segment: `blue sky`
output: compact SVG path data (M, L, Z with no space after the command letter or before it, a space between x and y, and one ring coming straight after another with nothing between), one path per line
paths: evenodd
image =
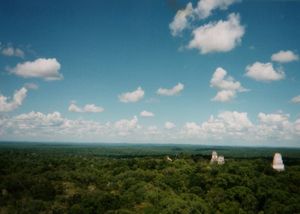
M237 145L299 146L300 132L300 83L299 60L300 40L299 15L300 1L237 1L233 0L167 1L76 1L71 4L67 1L44 1L39 4L35 1L6 1L0 5L0 22L2 29L0 36L0 139L8 140L99 142L184 143Z

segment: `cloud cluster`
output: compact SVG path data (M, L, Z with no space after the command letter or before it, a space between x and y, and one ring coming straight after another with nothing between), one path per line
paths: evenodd
M212 11L218 9L225 10L232 4L236 2L238 2L238 0L200 0L197 5L197 7L195 10L196 13L200 19L202 19L206 18L211 15Z
M40 58L33 61L27 61L23 63L18 63L15 67L11 68L8 68L8 71L11 73L24 78L40 78L49 81L56 80L60 80L64 77L63 76L59 71L61 67L60 63L54 58L47 58L49 59L44 58Z
M285 142L297 142L300 136L300 118L293 122L290 120L289 115L280 112L269 114L263 113L259 113L257 117L257 124L254 124L249 118L247 112L228 111L224 111L215 116L212 115L208 120L201 123L191 122L187 122L181 127L176 127L174 123L170 122L166 122L161 130L158 126L142 126L136 116L130 119L123 119L113 122L102 123L88 120L72 120L65 118L58 112L46 114L38 112L32 112L15 116L0 116L0 127L2 139L7 139L11 136L16 139L29 140L36 139L75 140L91 140L101 142L109 140L114 142L123 141L137 142L158 141L165 140L169 142L207 142L207 140L212 140L220 142L235 141L242 141L249 144L254 143L268 142L271 140L279 145L282 140L288 140Z
M226 111L221 113L216 117L212 116L206 121L201 124L198 124L194 122L189 122L185 124L182 131L185 135L190 137L209 138L220 139L224 137L228 137L230 136L235 137L239 137L243 135L243 133L248 132L253 125L251 121L250 121L246 112L240 112L232 111L234 112Z
M135 115L132 119L122 119L118 121L115 122L113 127L114 127L117 134L118 135L122 136L126 136L136 131L142 127L138 124L138 119Z
M187 28L191 25L190 21L201 19L199 20L204 19L210 16L214 10L218 9L225 10L232 4L238 1L239 0L199 0L197 5L194 9L191 2L188 3L184 9L178 10L172 21L169 25L169 27L173 36L177 36L180 35L183 30Z
M226 21L222 20L207 23L207 24L197 27L193 26L192 39L187 46L187 48L192 49L198 49L201 54L204 54L216 52L227 52L231 50L241 43L241 39L245 32L245 27L240 24L240 18L239 14L231 13ZM218 9L222 10L226 10L230 5L239 1L235 0L199 0L197 6L198 7L193 8L192 3L188 3L184 9L178 10L173 20L169 25L170 30L172 35L175 36L181 35L182 31L191 26L191 21L204 19L211 15L214 10Z
M14 110L20 106L21 106L23 102L27 95L28 90L24 87L23 87L19 90L15 91L15 92L12 99L8 99L10 98L0 94L0 112L9 112Z
M127 103L132 102L136 102L140 100L144 97L145 93L143 89L140 87L139 87L134 91L130 92L126 92L119 95L119 98L120 102Z
M282 63L286 63L299 60L299 56L293 52L289 50L284 51L282 50L276 53L271 56L271 60L277 62Z
M109 122L103 123L87 120L77 119L79 120L71 120L64 117L58 112L46 114L39 112L29 112L29 113L17 115L18 116L6 117L0 116L0 130L2 130L2 136L11 136L15 139L30 140L34 139L53 140L61 140L65 139L70 140L98 140L104 139L108 140L115 139L120 139L117 137L124 137L134 133L140 129L137 117L133 117L132 119L122 119L113 123ZM97 138L101 136L101 139Z
M11 57L12 56L23 58L24 58L25 55L23 50L22 50L18 48L10 47L6 47L1 50L2 55Z
M268 82L273 81L277 81L285 78L285 74L282 68L276 69L274 68L272 63L267 63L255 62L255 63L246 67L246 76L255 80L260 81Z
M178 84L173 87L174 88L168 89L164 88L160 88L157 90L157 94L163 96L174 96L180 94L180 92L184 89L184 85L182 83L178 83Z
M246 91L246 89L242 87L241 83L237 81L234 80L231 76L227 75L227 71L220 67L215 70L215 71L210 82L210 87L216 88L218 91L217 95L212 99L213 101L226 102L231 100L235 97L237 92L242 92Z
M10 57L17 57L24 58L25 56L25 54L23 50L19 48L15 47L11 44L10 43L8 44L2 44L0 41L0 53L5 56Z
M83 108L79 107L74 103L71 103L69 106L68 110L71 112L84 113L96 113L103 112L104 110L104 108L100 106L96 106L95 104L86 104Z
M208 139L220 140L220 142L227 140L243 140L243 142L255 143L268 142L271 140L275 143L279 144L281 140L287 140L291 141L296 142L300 135L300 119L296 120L295 122L291 122L288 115L281 113L265 114L267 113L259 113L257 117L258 117L259 124L253 124L249 118L247 112L226 111L220 113L217 117L211 116L208 121L203 122L202 124L198 124L194 122L189 122L185 124L182 130L182 136L191 138Z

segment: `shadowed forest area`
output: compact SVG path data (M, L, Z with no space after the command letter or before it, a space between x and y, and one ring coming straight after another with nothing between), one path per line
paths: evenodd
M112 146L104 144L46 144L14 143L0 143L0 213L165 213L300 213L300 149L272 148L246 148L170 145L137 145L117 144ZM282 172L275 172L271 166L272 156L276 151L282 154L286 170ZM225 165L210 164L210 154L213 149L225 156ZM173 160L168 160L167 155Z

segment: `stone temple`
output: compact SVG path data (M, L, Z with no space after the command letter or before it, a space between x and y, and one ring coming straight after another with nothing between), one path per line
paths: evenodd
M209 162L213 163L217 163L218 161L218 156L216 151L213 151L212 154L211 161Z
M219 156L218 159L218 161L217 161L219 165L221 165L225 163L225 159L224 156Z
M274 170L279 171L284 171L284 166L281 154L279 153L275 153L274 156L272 166Z
M216 163L220 165L224 164L225 162L224 156L218 156L217 152L215 150L214 152L213 150L211 159L210 163Z

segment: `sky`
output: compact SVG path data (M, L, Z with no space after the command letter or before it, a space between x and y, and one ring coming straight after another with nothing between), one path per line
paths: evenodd
M259 146L287 146L300 147L300 62L299 58L300 44L300 1L209 0L190 1L176 0L154 1L72 1L44 0L38 3L33 0L24 1L4 0L0 6L0 24L2 28L0 35L0 141L79 142L101 142L154 143Z

